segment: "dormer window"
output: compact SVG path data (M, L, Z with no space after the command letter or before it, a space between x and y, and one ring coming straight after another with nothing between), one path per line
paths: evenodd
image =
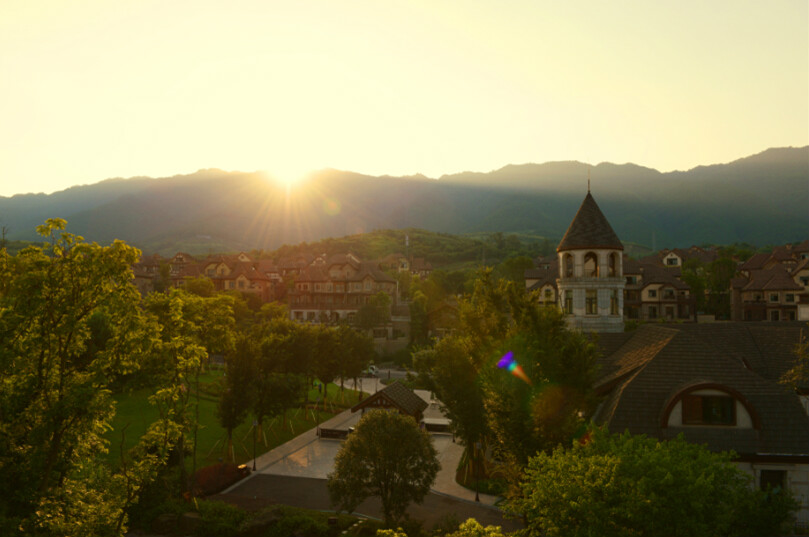
M696 395L690 394L683 397L682 402L682 419L683 425L736 425L735 402L731 396L721 395Z

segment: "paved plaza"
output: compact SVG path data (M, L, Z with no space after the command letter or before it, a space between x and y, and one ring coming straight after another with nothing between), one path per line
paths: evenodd
M285 503L307 508L327 510L331 509L325 487L326 480L333 467L335 457L342 445L342 440L318 438L315 428L260 456L255 461L256 471L224 492L220 497L225 500L237 498L245 502ZM455 481L455 472L464 448L454 441L451 434L434 432L431 436L442 467L423 506L412 506L410 513L414 518L427 522L437 523L444 516L453 514L462 521L471 516L486 524L495 524L510 528L515 527L515 523L504 519L495 505L497 497L480 494L480 502L475 502L475 492L464 488ZM347 429L359 422L360 414L347 410L323 423L321 427L331 429ZM416 389L416 393L429 404L424 418L437 421L446 420L429 392ZM377 518L382 516L378 502L372 499L360 505L356 513ZM384 387L377 379L363 379L363 389L372 393ZM246 464L252 467L252 461Z

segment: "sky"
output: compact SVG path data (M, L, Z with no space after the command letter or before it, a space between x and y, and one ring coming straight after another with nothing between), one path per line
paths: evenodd
M621 1L319 0L154 1L150 0L1 0L0 5L0 197L29 192L50 192L115 177L164 177L209 168L264 172L291 183L311 170L333 168L375 175L440 175L468 171L488 172L510 164L567 160L640 164L666 172L731 161L774 147L809 145L809 3L804 0Z

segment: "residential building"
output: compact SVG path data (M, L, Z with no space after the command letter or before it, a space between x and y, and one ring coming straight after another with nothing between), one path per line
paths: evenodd
M795 361L794 348L802 338L807 339L804 322L727 323L645 324L630 332L618 334L600 334L597 340L603 351L595 392L603 398L593 417L594 421L614 432L628 432L668 440L682 433L687 441L705 445L712 451L735 451L737 465L754 477L757 485L785 487L792 491L801 505L797 520L805 526L809 521L809 386L800 386L796 395L778 382Z
M300 272L295 279L294 288L288 291L288 302L291 319L300 321L337 323L342 322L353 322L359 309L370 301L371 297L381 291L390 296L392 305L396 303L396 280L381 270L377 263L361 261L358 257L352 254L330 256L330 258L316 257L309 266L299 268Z
M782 321L809 320L809 240L795 245L778 246L769 253L755 254L739 267L738 277L731 281L731 319L738 321Z

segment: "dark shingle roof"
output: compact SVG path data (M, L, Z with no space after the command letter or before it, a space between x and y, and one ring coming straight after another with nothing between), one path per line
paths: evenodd
M398 381L387 386L383 389L359 403L352 408L353 413L367 406L375 400L382 398L386 399L409 415L415 416L426 410L428 403Z
M643 325L633 332L631 339L614 352L602 359L601 377L595 388L606 397L594 418L614 432L628 430L634 434L645 434L663 439L672 438L682 432L690 442L706 444L714 451L733 450L742 455L782 454L787 455L809 455L809 420L796 395L786 390L776 382L794 359L793 350L805 323L723 323L700 325ZM663 424L666 407L678 393L701 384L724 386L740 395L752 408L758 428L701 427L670 427Z
M557 252L574 249L593 248L607 248L623 250L623 245L596 203L592 195L588 192L565 235L557 248Z

